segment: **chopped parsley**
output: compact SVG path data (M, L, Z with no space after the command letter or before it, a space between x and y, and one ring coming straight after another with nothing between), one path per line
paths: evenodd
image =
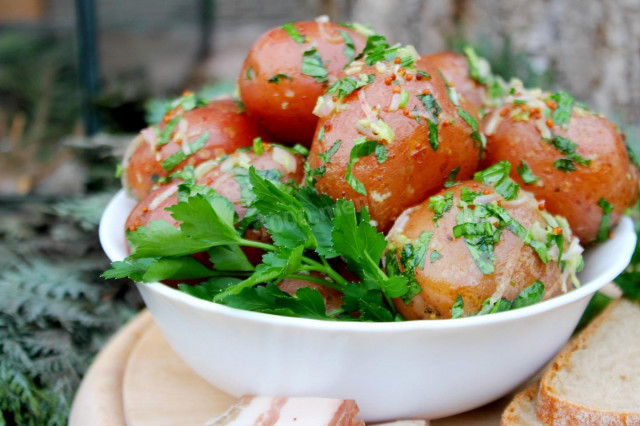
M449 188L457 185L461 182L456 182L455 179L457 176L460 170L460 166L456 167L456 168L452 169L450 173L449 173L445 182L444 185L445 188Z
M330 95L335 96L341 99L346 97L354 91L371 83L376 79L374 74L365 75L367 74L361 74L358 79L356 79L350 76L347 76L340 80L338 80L329 87L326 92Z
M570 121L573 107L575 100L568 92L564 91L559 91L551 94L551 99L557 103L557 107L554 111L552 116L554 123L562 126L565 130Z
M252 66L249 66L246 71L246 77L248 80L252 80L255 75L255 73Z
M322 125L319 131L318 132L317 138L320 143L323 139L325 134L325 127L323 126Z
M539 177L534 175L527 163L521 160L520 164L517 168L517 171L520 176L522 180L525 184L532 184L539 181Z
M344 41L345 45L343 52L347 60L347 62L350 62L353 58L355 54L355 45L353 40L351 36L347 32L343 31L339 31Z
M161 164L163 169L168 172L172 170L179 164L183 161L204 147L209 139L209 131L205 131L202 135L188 145L188 150L189 154L185 153L182 149L178 151L167 158Z
M353 165L362 157L368 156L374 153L377 145L378 145L378 141L372 140L368 140L364 137L354 140L354 144L351 150L349 160L347 164L345 178L348 184L357 192L363 195L368 194L364 186L352 173Z
M430 263L434 263L438 260L444 256L436 250L432 250L430 257Z
M278 73L268 79L268 82L271 83L280 84L280 83L282 79L286 79L290 80L292 79L289 75L281 73Z
M576 152L577 144L569 139L558 135L554 135L550 141L550 142L557 150L566 156L565 158L554 161L554 167L559 170L567 172L576 170L576 167L574 163L584 166L589 166L592 160L585 159Z
M453 192L447 192L444 196L440 195L433 196L429 198L428 208L435 213L432 219L436 227L438 226L438 221L443 217L445 213L449 211L453 205Z
M333 155L337 152L340 147L342 143L342 141L340 140L336 140L331 147L331 148L323 153L318 154L318 157L326 164L330 162Z
M368 35L366 44L363 50L355 59L359 59L364 57L365 63L370 66L385 59L389 60L395 58L395 54L398 48L390 48L386 38L384 36L377 34L373 34L369 36ZM387 57L391 55L390 59Z
M179 116L174 118L168 122L160 133L157 141L155 146L161 146L165 145L170 142L172 135L178 123L179 123L183 117ZM153 130L157 132L157 127Z
M598 232L597 237L597 241L600 242L606 241L609 237L611 230L611 214L614 208L612 204L608 202L605 198L600 198L597 204L601 208L603 213Z
M253 150L255 154L259 156L263 154L264 150L264 146L260 137L258 137L253 140Z
M427 113L431 117L428 121L429 137L429 142L433 150L437 151L439 145L438 132L438 120L439 114L443 111L433 95L430 93L428 94L420 94L417 96L423 105Z
M304 52L302 58L301 72L306 75L313 77L317 82L324 83L328 82L328 71L324 65L321 57L316 48L313 48Z
M474 179L479 182L486 184L494 184L497 193L507 200L513 200L518 197L519 185L514 182L509 176L511 165L508 161L501 161L482 171L476 172L474 175Z
M469 71L469 76L474 80L481 84L486 85L490 84L494 79L487 62L482 58L478 56L474 49L470 46L466 46L462 49L467 59Z
M305 42L306 41L305 37L301 35L297 29L295 27L293 23L287 23L281 26L281 28L286 31L289 35L296 43L301 44Z
M388 155L387 148L384 144L380 143L376 146L374 153L379 164L383 163L388 159Z
M480 312L468 316L476 316L497 313L521 308L538 303L544 298L545 291L545 287L542 281L536 280L529 286L523 289L512 302L503 298L495 302L488 298L482 303ZM451 309L451 319L464 317L464 304L461 295L458 295Z
M572 172L576 170L576 167L572 160L567 158L562 158L554 161L554 168L561 171L566 172Z
M471 138L480 143L481 151L481 155L486 146L487 142L484 134L479 131L479 127L476 118L461 108L457 108L458 115L472 128Z

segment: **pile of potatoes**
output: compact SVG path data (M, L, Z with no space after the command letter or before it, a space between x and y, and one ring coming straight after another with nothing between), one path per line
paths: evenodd
M192 165L197 180L230 199L242 220L246 211L237 177L252 166L260 170L278 170L286 181L313 184L318 191L335 199L348 198L359 208L367 207L378 230L386 234L390 250L397 250L399 261L404 246L418 243L425 232L433 234L427 243L428 260L413 270L420 290L412 299L393 301L406 319L449 318L456 299L461 296L466 314L478 312L486 299L511 299L538 279L545 284L545 299L569 290L579 264L575 260L584 246L604 239L626 210L637 201L638 169L631 160L623 137L614 124L561 91L553 93L523 86L518 80L506 82L492 74L487 63L468 48L463 55L447 52L421 56L410 46L393 45L364 25L337 25L322 17L312 21L285 24L262 35L251 48L238 78L239 98L203 102L190 92L178 99L160 123L143 130L132 142L123 162L123 185L131 196L141 200L127 221L130 232L154 219L164 219L178 226L164 208L176 203L180 169ZM488 250L493 268L483 270L469 247L469 239L456 235L465 214L490 204L507 212L528 234L527 238L504 228ZM476 171L498 164L509 175L499 180L473 178ZM549 250L549 259L542 259L531 240L556 239L561 250ZM495 188L515 182L521 187L517 196L507 198ZM247 238L269 240L266 230L247 229ZM306 283L287 283L287 288L296 288ZM494 232L501 225L489 222ZM257 263L261 253L252 253Z

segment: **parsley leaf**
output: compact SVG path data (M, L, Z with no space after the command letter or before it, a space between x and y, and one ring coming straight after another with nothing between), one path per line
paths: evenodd
M553 113L552 118L555 123L562 126L565 130L570 121L572 110L575 100L568 92L564 91L559 91L552 94L551 98L556 102L557 106Z
M160 133L159 137L156 143L156 146L161 146L165 145L170 142L171 136L177 125L182 119L182 116L177 116L167 123L163 129ZM153 130L157 132L157 127Z
M313 77L317 82L324 83L328 82L328 71L325 67L322 59L316 48L311 48L313 49L308 50L303 53L301 68L301 73Z
M288 34L296 43L301 44L305 42L305 37L303 37L295 27L293 23L287 23L281 26L281 28L287 32Z
M284 79L292 80L292 79L289 75L281 73L278 73L268 79L268 82L271 83L280 84L281 80Z
M525 184L532 184L539 181L539 177L534 175L528 164L521 160L520 164L517 168L518 173Z
M451 318L454 319L461 318L464 314L464 304L461 295L458 295L451 309Z
M458 115L472 128L471 138L480 143L481 153L486 147L487 142L484 134L479 131L478 123L476 119L470 114L461 108L458 108Z
M435 263L438 260L444 256L436 250L432 250L430 257L430 261L431 263Z
M455 179L458 174L460 170L460 166L456 167L456 168L452 169L450 173L449 173L445 182L444 185L445 188L450 188L459 184L461 182L456 182Z
M213 277L206 281L197 285L178 284L178 289L183 292L198 298L212 302L215 296L230 286L239 283L241 279L230 277Z
M330 162L332 157L333 157L340 147L342 143L342 141L340 140L336 140L333 144L330 149L322 153L318 153L318 157L326 164Z
M429 198L428 208L434 212L433 221L436 226L438 226L438 221L443 217L446 212L450 210L453 204L453 192L446 192L445 196L439 195L433 196Z
M361 74L358 79L356 79L350 76L347 76L340 80L338 80L334 83L327 89L327 93L342 99L350 94L357 89L365 86L371 83L375 80L375 74L364 75L366 74Z
M379 164L383 163L388 159L388 155L387 148L384 144L380 143L376 145L374 153Z
M539 302L543 299L545 291L544 285L541 280L536 280L535 282L521 291L518 295L512 302L510 309L516 309L528 306L535 304Z
M349 160L347 164L345 178L347 182L355 191L363 195L367 194L366 188L364 186L352 173L353 165L362 157L368 156L374 153L378 144L378 141L372 140L368 140L364 137L355 140L350 155Z
M474 175L474 179L479 182L486 184L493 184L497 193L507 200L513 200L518 197L519 185L514 182L509 176L511 165L508 161L501 161L482 171L476 172Z
M585 166L589 166L592 161L583 158L576 152L577 144L569 139L558 135L554 135L550 141L550 142L555 148L567 157L555 161L554 166L556 169L567 172L576 170L575 163Z
M182 149L173 154L164 160L161 165L164 170L168 172L172 170L182 162L195 153L204 147L209 139L209 131L207 130L199 137L194 141L188 144L188 148L187 150L188 154Z
M603 213L598 232L597 237L597 241L601 242L606 241L609 237L611 229L611 214L614 208L612 204L608 202L605 198L600 198L597 204L601 208Z
M343 52L347 60L347 62L350 62L353 58L355 54L355 45L353 40L351 36L347 32L343 31L339 31L344 41L345 45Z
M469 70L469 76L478 83L486 85L491 83L494 79L487 61L478 56L474 49L470 46L464 46L463 51L466 57Z

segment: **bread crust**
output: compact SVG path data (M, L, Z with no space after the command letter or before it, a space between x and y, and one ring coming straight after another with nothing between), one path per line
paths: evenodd
M640 425L640 412L618 412L594 408L563 399L555 393L551 383L554 376L557 372L569 366L572 354L588 342L596 330L609 320L611 313L620 303L632 303L622 300L618 300L611 303L606 310L588 325L579 335L569 342L556 357L548 370L543 375L537 397L537 404L536 413L538 418L546 423L554 425L618 425L635 426Z
M536 402L537 394L540 382L538 381L530 385L522 391L515 395L511 402L506 408L501 418L501 426L523 426L520 420L519 412L521 411L521 407L528 404L534 404L534 408Z

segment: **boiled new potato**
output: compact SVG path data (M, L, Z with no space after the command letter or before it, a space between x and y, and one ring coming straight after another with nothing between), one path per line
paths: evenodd
M437 69L426 59L419 60L414 67L404 67L396 60L402 55L411 56L411 50L407 49L392 61L380 61L370 67L360 61L349 66L343 79L350 78L357 81L361 87L341 97L340 91L325 94L318 102L315 112L321 116L309 155L310 167L319 171L315 188L335 199L346 198L353 200L357 207L368 206L372 219L376 221L380 230L386 231L403 210L422 201L428 196L440 190L448 178L468 179L477 168L482 145L474 108L447 87Z
M317 99L341 71L344 66L362 49L366 41L366 37L349 28L338 25L320 18L316 21L291 23L270 30L259 38L252 47L244 63L238 82L241 98L250 114L265 128L273 134L277 142L281 143L309 145L313 136L318 118L312 114Z
M529 193L521 191L516 199L508 201L494 191L494 187L474 181L466 181L443 191L420 204L404 211L394 224L387 237L391 249L398 250L398 260L407 243L415 247L427 244L423 264L415 267L415 277L420 287L419 292L408 303L400 298L393 302L405 319L427 319L450 318L456 298L461 297L465 315L478 313L486 299L497 302L501 299L513 300L524 289L538 280L544 284L544 300L570 290L574 282L576 269L580 267L582 250L563 218L555 218L543 210L539 202ZM505 213L522 227L520 236L508 229L503 217ZM558 265L559 249L553 239L560 235L564 251L561 258L565 264L564 273ZM535 243L527 243L523 237L529 231ZM546 264L537 250L546 253ZM537 243L539 247L535 251L532 245ZM469 221L475 223L464 228ZM541 249L540 244L545 245L546 249Z
M143 130L131 143L124 157L122 183L128 194L140 200L148 195L158 183L163 183L169 175L182 169L187 165L197 166L202 163L232 152L239 148L250 146L254 138L261 137L270 140L268 133L257 125L234 100L227 100L216 100L204 105L185 111L179 106L167 114L161 123Z
M484 128L488 139L485 166L505 159L514 165L510 175L527 190L532 192L537 198L546 202L546 208L552 213L566 217L573 231L582 243L608 239L609 227L617 224L627 208L633 206L637 199L638 189L638 169L630 160L623 137L615 125L604 117L577 106L565 91L552 95L544 92L524 90L509 98L506 105L496 110L484 118Z

